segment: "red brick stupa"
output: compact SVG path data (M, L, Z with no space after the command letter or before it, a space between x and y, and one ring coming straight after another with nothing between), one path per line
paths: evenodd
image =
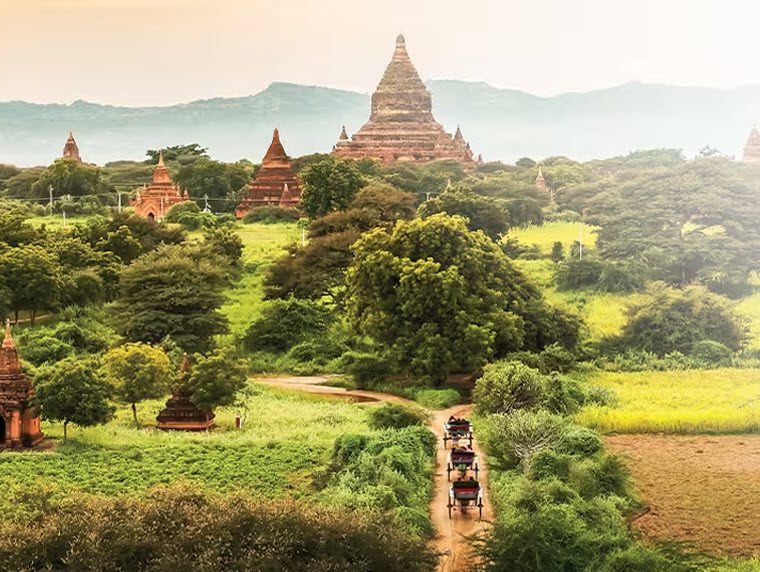
M177 185L173 183L168 169L165 165L162 150L159 155L158 165L154 171L151 184L137 190L136 198L130 203L135 207L135 215L160 222L171 206L189 200L187 194Z
M283 208L294 208L299 205L301 193L301 182L299 177L294 173L289 159L280 141L278 129L274 129L272 141L262 161L261 166L246 195L241 201L236 210L236 217L241 218L253 210L268 206L275 206Z
M744 149L743 162L747 163L760 164L760 133L756 127L753 128Z
M215 413L202 411L191 401L190 396L183 387L189 372L189 362L186 354L183 359L178 380L165 407L157 417L157 428L164 430L173 430L196 431L208 430L214 426Z
M34 403L35 391L29 379L22 371L15 343L11 335L10 320L6 320L4 341L0 347L0 448L14 448L31 447L39 443L44 437L40 429L40 416Z
M396 41L395 52L371 100L371 113L369 121L349 140L344 128L333 150L333 156L344 158L374 158L386 163L394 161L406 161L421 163L438 160L456 160L465 165L474 166L473 153L458 127L454 138L444 130L443 126L436 122L432 114L432 96L420 78L407 53L404 37L400 34Z
M70 130L63 150L62 157L64 159L75 161L79 163L82 163L78 147L71 131Z

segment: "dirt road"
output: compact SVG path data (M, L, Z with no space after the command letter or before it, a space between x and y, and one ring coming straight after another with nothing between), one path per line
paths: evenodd
M436 412L430 422L430 428L438 438L439 446L436 462L433 497L430 506L431 520L437 532L435 543L436 549L440 553L439 572L464 572L471 569L474 557L471 553L467 537L482 531L487 527L492 518L492 508L487 490L484 495L483 520L479 519L476 509L465 514L455 511L452 518L448 517L448 505L449 486L446 469L447 453L443 448L443 425L450 416L466 417L470 414L471 405L459 405L448 409ZM309 377L256 378L255 381L276 387L338 397L366 403L371 402L379 403L386 402L409 404L414 402L392 395L364 390L350 390L324 385L328 378L319 376ZM476 440L472 445L480 460L479 466L480 470L479 480L483 483L487 483L487 469L484 456Z

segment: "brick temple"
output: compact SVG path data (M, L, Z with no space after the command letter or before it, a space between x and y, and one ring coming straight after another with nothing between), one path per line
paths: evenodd
M438 160L455 160L467 166L474 165L473 154L459 127L453 137L434 119L432 112L432 96L420 78L407 53L404 36L398 35L393 56L371 100L371 114L368 122L364 124L356 134L349 138L344 127L333 150L333 155L342 158L374 158L386 163L394 161L404 161L423 163Z
M22 371L17 349L11 334L10 320L6 320L4 339L0 348L0 449L13 448L27 448L38 444L44 437L40 429L40 420L39 413L36 407L32 405L35 395L35 391L29 379Z
M75 161L79 163L82 163L77 143L76 142L71 131L70 130L62 153L62 158L65 159Z
M173 183L169 171L164 162L162 150L159 155L159 161L154 171L151 184L137 190L136 197L131 203L135 207L135 215L159 222L163 219L166 213L173 205L189 200L187 194L177 185Z
M750 163L760 164L760 133L756 127L753 127L744 149L743 158L743 162Z
M236 217L241 218L250 212L259 208L270 206L285 208L294 208L299 205L301 193L301 180L294 172L289 159L280 140L278 129L274 129L272 141L262 161L260 169L252 182L246 195L241 201L236 210Z
M173 387L172 394L164 408L157 417L157 428L164 430L200 431L211 429L214 425L215 413L202 411L192 401L184 388L184 383L189 373L189 362L186 354L183 359L177 384Z

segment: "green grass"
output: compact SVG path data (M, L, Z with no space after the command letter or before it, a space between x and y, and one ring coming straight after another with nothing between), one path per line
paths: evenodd
M724 368L726 369L630 373L617 373L607 372L590 375L588 382L610 390L617 396L617 403L612 406L592 406L584 408L577 416L578 422L605 432L632 433L707 434L760 433L760 370Z
M543 225L519 229L510 229L507 238L514 238L526 245L538 245L544 253L550 253L555 242L561 242L566 253L574 242L580 239L580 224L575 222L556 222ZM593 248L596 242L595 226L583 225L583 240L584 248Z
M318 494L312 486L313 476L328 463L334 440L343 433L369 433L364 407L349 403L306 395L279 391L256 385L256 394L248 399L249 414L242 430L234 430L234 410L228 407L217 411L218 429L208 433L164 432L153 429L156 414L163 406L164 399L138 404L138 411L146 429L133 428L129 407L120 408L116 419L103 426L89 428L69 427L69 440L64 444L59 441L55 452L6 452L0 455L0 488L7 491L18 491L30 486L43 486L62 496L75 491L103 495L138 494L151 487L181 480L195 483L210 490L224 492L242 488L255 495L270 497L312 498ZM49 437L62 438L61 424L44 422L43 430ZM0 510L13 510L11 495L7 494L0 501Z
M52 216L38 216L25 219L28 223L34 226L40 226L44 225L48 228L53 230L63 228L64 226L64 221L62 216L59 212ZM84 215L84 216L66 216L65 226L68 227L78 224L84 224L97 217L95 216Z
M243 334L250 323L259 315L263 298L263 280L268 266L285 252L285 246L301 239L301 231L296 223L264 224L248 224L236 223L236 231L242 239L244 245L243 260L245 267L243 276L226 294L227 300L220 310L229 320L231 334Z

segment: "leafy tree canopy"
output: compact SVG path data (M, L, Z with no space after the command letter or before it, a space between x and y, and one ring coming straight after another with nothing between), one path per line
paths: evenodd
M232 405L235 401L236 394L245 386L247 377L247 369L245 361L238 359L232 348L222 348L215 351L208 356L198 356L185 383L194 404L204 411L210 411L217 407Z
M310 165L303 173L302 178L305 186L301 199L300 208L309 216L314 218L336 211L346 209L356 193L364 185L364 178L353 160L340 160L330 156Z

